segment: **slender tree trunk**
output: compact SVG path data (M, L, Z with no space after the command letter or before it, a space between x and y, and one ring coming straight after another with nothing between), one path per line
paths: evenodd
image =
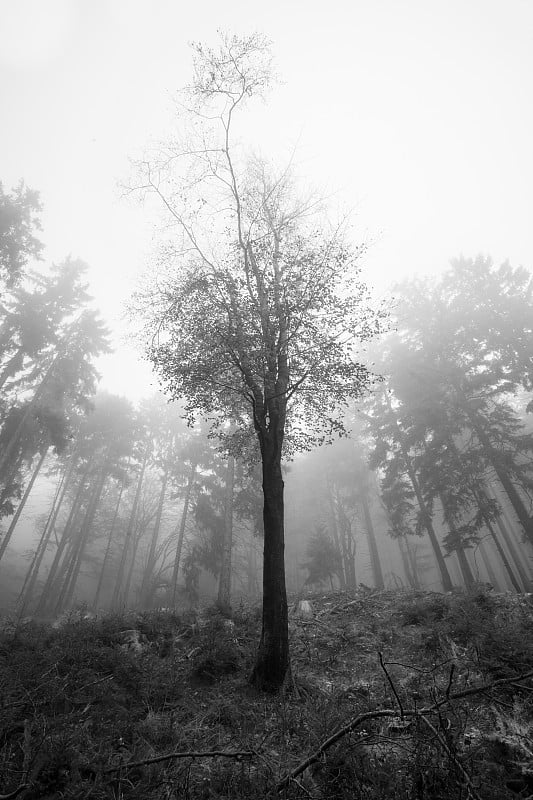
M141 529L133 538L133 550L126 580L122 601L123 606L126 607L128 603L132 580L135 567L139 543L142 537L143 532Z
M375 587L379 589L384 589L384 581L378 549L373 525L369 507L367 496L363 490L361 497L361 503L364 515L370 554L371 563Z
M346 576L344 566L344 556L339 538L339 534L333 496L331 487L327 479L326 482L328 493L328 499L330 510L332 533L335 546L337 552L340 569L338 574L341 591L346 591Z
M182 551L189 505L196 475L197 463L191 464L191 470L188 481L184 501L181 518L172 576L172 607L175 609L177 602L178 578Z
M1 560L6 550L25 505L33 487L47 454L47 447L41 455L35 468L21 500L14 515L10 525L0 545L0 560Z
M405 444L402 430L398 421L394 414L388 394L385 391L385 399L391 415L394 415L394 421L398 436L398 440L402 454L406 470L412 485L421 513L424 526L426 528L440 574L442 586L444 591L451 591L453 585L450 576L438 539L433 526L431 514L424 500L422 491Z
M56 604L55 613L57 615L70 605L74 592L76 584L92 529L95 516L108 474L108 468L107 464L102 467L98 481L88 505L79 536L73 551L69 567L66 575Z
M155 555L161 524L165 498L166 489L168 481L169 473L167 468L163 477L156 518L152 535L147 561L142 580L140 595L141 606L146 605L148 597L148 591L155 564Z
M285 579L284 552L284 484L281 467L281 442L266 440L262 448L264 506L263 511L264 533L263 602L262 631L256 662L251 675L251 683L261 690L277 690L284 684L289 668L288 614Z
M53 587L60 570L60 566L65 549L70 542L72 542L71 535L73 524L76 520L83 502L86 483L92 464L92 458L88 463L79 483L63 532L40 598L35 612L42 615L48 612L48 607L50 603Z
M222 560L218 591L218 606L225 611L229 611L231 607L232 552L233 532L233 512L234 492L235 462L233 456L229 456L227 466L225 491L224 536L222 552Z
M58 486L57 492L30 567L28 571L22 588L19 597L22 603L20 613L20 617L24 616L25 611L32 599L41 564L49 544L54 527L65 496L70 484L76 461L76 455L72 454L68 468L64 473Z
M125 486L123 481L120 488L112 522L110 529L105 553L104 558L100 572L99 579L92 606L95 611L98 608L105 572L110 555L116 522L121 501Z
M141 470L138 481L134 500L130 516L120 563L112 599L112 609L118 609L121 594L129 548L130 541L133 535L135 524L135 519L140 498L143 481L150 451L151 445L148 445L143 460Z
M512 480L499 461L498 455L493 446L488 435L484 429L482 421L477 413L471 410L466 400L464 406L474 430L484 451L487 460L493 468L503 488L506 493L517 516L526 538L529 543L533 545L533 520L529 514L521 497Z
M404 451L404 460L408 474L410 480L422 515L422 519L429 538L440 574L442 586L444 591L451 591L453 585L450 576L432 521L431 515L424 500L421 489L414 471L407 456Z
M406 539L402 536L398 536L396 540L397 541L407 582L411 587L416 589L420 588L417 572L413 568L412 559L411 561L410 555L406 550Z
M478 546L488 577L489 582L496 591L501 591L501 585L492 564L490 555L483 541L479 540Z
M519 553L514 542L506 523L508 519L502 507L502 513L496 517L496 524L500 532L509 554L523 586L526 591L530 591L533 587L533 582L526 571L524 564L525 560L523 554ZM493 486L486 487L489 494L492 498L497 500L497 496Z
M4 385L9 378L14 375L22 369L24 358L24 354L22 346L7 362L0 375L0 391L2 390Z

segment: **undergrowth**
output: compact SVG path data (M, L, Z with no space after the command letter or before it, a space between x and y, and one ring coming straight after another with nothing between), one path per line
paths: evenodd
M168 612L116 615L81 621L75 614L58 629L32 621L17 625L5 621L0 639L0 795L17 790L24 800L51 798L229 800L244 798L406 800L503 800L533 797L533 680L526 673L533 673L533 606L530 596L495 595L481 588L468 595L394 591L313 596L313 617L291 616L292 685L278 695L259 695L247 684L261 627L257 608L238 607L231 621L214 612L186 618Z

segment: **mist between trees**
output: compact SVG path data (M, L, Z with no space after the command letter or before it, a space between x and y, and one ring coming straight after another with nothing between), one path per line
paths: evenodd
M262 633L252 680L258 688L279 689L289 670L287 592L411 586L448 591L488 582L498 591L530 592L533 578L533 439L529 416L533 378L533 283L529 271L482 257L456 259L438 280L412 280L392 288L396 299L387 310L374 304L358 273L365 246L352 244L345 224L329 224L320 201L302 190L293 169L278 170L263 159L246 153L235 131L242 110L269 88L273 76L269 44L257 35L247 38L223 37L218 51L196 46L193 82L181 97L176 136L138 160L130 191L160 205L164 217L156 263L131 306L145 321L138 337L166 392L138 403L97 390L96 358L108 349L108 334L90 300L82 262L67 259L61 264L35 269L41 253L38 195L23 185L0 193L0 515L0 603L5 614L53 618L81 604L94 611L170 607L183 610L214 601L227 613L242 600L263 603Z

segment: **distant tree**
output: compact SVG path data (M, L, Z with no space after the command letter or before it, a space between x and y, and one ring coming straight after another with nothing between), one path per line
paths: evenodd
M363 395L372 378L357 356L358 345L379 331L381 316L366 306L366 292L354 263L361 250L348 245L340 227L330 231L316 215L316 201L299 197L289 170L277 174L259 160L240 160L233 138L234 118L251 97L262 95L272 81L270 45L256 34L249 37L223 37L219 51L195 45L194 78L187 95L195 126L190 137L174 141L140 164L139 191L157 196L181 233L181 238L165 247L165 261L170 268L166 278L146 292L140 303L149 319L149 355L172 397L183 398L191 420L199 414L218 419L220 434L229 419L243 420L229 444L235 455L242 455L239 444L255 432L263 470L264 532L263 616L261 640L251 680L258 688L275 690L284 683L289 666L288 625L284 562L284 500L281 461L288 449L307 447L344 431L342 411L348 402Z
M309 540L306 549L307 560L303 565L308 573L305 583L310 585L322 583L329 580L332 591L334 590L333 577L339 577L342 568L337 548L326 530L324 526L318 526Z
M36 232L41 230L40 215L42 208L38 193L31 190L21 181L11 194L5 192L0 182L0 280L6 287L10 288L18 282L31 259L39 259L43 248L42 244L36 237Z

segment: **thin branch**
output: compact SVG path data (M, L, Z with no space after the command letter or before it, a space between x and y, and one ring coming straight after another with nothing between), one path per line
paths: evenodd
M125 769L129 769L152 764L159 763L173 759L190 758L220 757L238 759L255 757L256 753L252 751L179 751L134 762L123 763L107 769L103 771L103 774L109 774L113 772Z
M301 774L310 766L318 761L325 752L341 739L366 722L382 718L398 716L398 711L394 709L383 709L370 712L366 712L356 717L328 738L310 755L280 781L276 787L278 792L282 791L289 783ZM526 673L507 679L500 679L452 694L425 708L419 709L407 709L403 711L403 717L419 717L433 713L451 700L455 700L485 692L498 686L511 685L517 681L521 681L533 677L533 670Z

